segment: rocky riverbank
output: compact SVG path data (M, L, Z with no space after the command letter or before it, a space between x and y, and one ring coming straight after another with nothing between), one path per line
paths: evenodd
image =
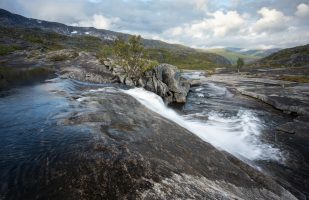
M163 117L148 109L131 96L119 89L119 85L125 85L129 88L136 86L142 87L161 96L166 103L176 102L184 104L190 86L186 78L182 77L176 67L164 63L145 73L145 75L136 85L125 75L120 67L113 64L111 59L102 63L94 54L83 52L77 53L73 50L66 50L47 52L34 50L29 52L23 51L2 57L1 61L7 66L21 69L25 66L52 68L59 72L60 82L74 80L91 83L98 83L105 88L96 89L86 86L77 86L85 89L67 92L63 87L50 91L68 99L76 110L69 111L62 120L55 122L61 126L86 126L95 131L100 139L90 141L85 151L80 153L77 157L79 168L70 167L70 174L62 164L49 164L48 168L52 168L56 174L63 174L59 177L55 176L49 180L47 186L62 188L56 195L68 194L72 197L115 199L157 199L190 198L201 199L205 198L214 199L220 198L255 199L296 199L291 193L272 179L225 151L219 150L168 119ZM10 193L5 195L17 197L32 196L29 192ZM44 180L37 180L42 190L46 190ZM37 194L43 198L55 193L51 192L44 194ZM59 180L65 180L65 185L59 185ZM39 186L31 185L27 186L33 189ZM76 88L71 85L67 88ZM69 177L73 174L78 177Z
M107 88L96 91L92 90L76 96L82 107L87 108L95 106L95 111L88 113L75 113L62 123L67 124L90 124L102 133L103 141L95 146L97 152L107 158L96 163L102 177L101 183L98 187L107 193L101 194L103 198L152 199L185 199L189 198L198 199L236 198L241 199L295 199L295 197L271 179L226 152L217 150L211 145L203 141L196 136L169 120L151 111L130 96L112 88ZM90 188L86 187L84 192L91 197Z
M1 110L7 114L0 119L7 124L0 127L1 133L1 155L0 176L1 180L0 197L6 199L19 199L23 198L34 199L47 199L53 197L60 199L203 199L296 199L292 194L267 176L228 153L217 149L190 132L168 119L148 109L125 91L118 88L117 84L106 86L93 86L76 82L68 79L54 79L40 85L25 88L2 98ZM20 135L20 128L26 126L25 130ZM27 108L29 112L21 112ZM11 145L20 147L15 149Z
M177 103L185 103L187 94L189 92L190 84L186 79L180 76L180 71L174 66L166 64L162 64L146 72L144 76L135 85L133 82L125 73L121 67L114 64L113 60L109 59L102 61L97 58L95 54L86 52L77 52L71 49L65 49L63 50L47 52L37 50L29 51L21 51L10 54L1 58L0 62L9 67L22 70L26 66L30 66L34 68L43 66L47 69L52 68L58 70L62 78L67 78L74 79L79 81L95 83L120 83L132 87L142 87L157 94L162 97L167 104L174 102Z
M227 75L222 74L220 75L214 75L210 77L204 78L198 81L211 81L226 84L240 93L244 95L252 97L262 101L270 105L279 110L291 115L298 116L295 120L295 127L299 127L299 123L304 124L300 127L307 127L304 129L309 130L308 122L309 110L309 84L305 83L299 83L280 80L275 79L272 77L266 77L262 78L258 77L252 77L252 75L226 74ZM279 130L289 133L295 133L302 129L294 129L290 124L278 127L278 131Z
M297 69L291 70L283 69L283 71L277 69L268 71L264 69L260 72L237 74L219 74L201 78L193 81L196 85L211 82L218 83L236 93L256 99L269 105L285 114L287 119L285 122L277 124L276 125L269 134L274 135L274 139L271 137L266 139L282 145L282 147L288 149L287 157L290 157L286 163L287 166L279 166L269 163L264 163L264 170L269 172L277 180L284 185L297 193L300 191L306 191L308 188L308 182L309 156L308 146L309 138L308 134L309 130L309 119L308 115L309 107L309 86L307 83L291 82L277 79L288 72L290 76L298 73ZM303 77L308 71L302 72ZM287 179L292 183L292 185L286 181ZM293 189L293 184L298 189ZM304 198L302 194L299 198Z

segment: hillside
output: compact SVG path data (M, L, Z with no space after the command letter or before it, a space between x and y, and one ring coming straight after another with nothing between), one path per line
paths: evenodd
M14 50L34 48L45 48L48 50L55 50L66 48L72 48L94 52L102 52L102 46L104 45L105 54L109 54L111 49L111 44L115 38L120 37L126 39L131 35L112 31L99 29L91 27L83 27L67 26L67 25L55 22L51 22L35 19L27 18L20 15L14 14L0 8L1 43L0 50L2 54L10 52ZM210 69L218 67L224 67L232 65L228 60L221 56L207 52L201 52L192 48L177 44L170 44L162 41L156 40L143 39L143 44L149 51L152 59L157 59L159 62L172 64L187 69Z
M242 48L228 47L224 48L229 51L236 52L234 53L239 53L245 55L253 56L262 58L270 55L282 49L278 48L262 49L246 49Z
M270 55L275 52L279 51L281 49L276 48L272 49L247 49L231 47L226 47L228 48L220 48L212 49L208 49L207 52L214 53L222 56L228 59L233 65L236 64L237 59L239 58L243 58L245 62L246 63L250 63L257 60Z
M11 13L3 9L0 9L0 25L4 27L15 28L35 28L40 29L46 31L54 32L62 35L71 36L94 36L106 41L111 41L119 37L126 39L130 37L130 34L121 33L102 29L98 29L91 27L83 27L69 26L64 24L29 18L16 14ZM176 44L170 44L162 41L156 40L151 40L143 39L143 42L146 48L158 48L177 49L182 48L187 49L191 48Z
M309 66L309 44L305 45L281 50L268 56L248 65L250 67L265 67L269 68L288 67L296 67Z
M236 64L238 58L243 58L246 63L251 62L260 58L262 57L257 56L244 54L239 52L234 52L224 48L219 48L217 49L210 49L206 51L217 54L222 56L228 59L232 64Z

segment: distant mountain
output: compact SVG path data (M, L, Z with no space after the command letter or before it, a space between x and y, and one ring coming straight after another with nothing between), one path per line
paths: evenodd
M278 48L264 49L246 49L242 48L226 47L228 48L224 48L226 49L230 51L231 51L242 54L247 55L258 57L265 57L282 49Z
M206 51L213 53L215 53L224 57L228 59L232 64L236 64L237 59L239 58L243 58L246 63L250 63L257 60L267 56L271 54L280 50L281 49L268 49L264 50L260 49L249 49L230 47L226 47L228 48L223 48L209 49Z
M229 60L233 65L236 64L238 58L243 58L246 63L247 63L251 62L260 58L261 57L249 55L236 52L223 48L218 48L216 49L210 49L205 51L207 52L214 53L222 56Z
M106 44L111 43L115 38L120 37L127 39L131 36L129 34L121 33L102 29L98 29L91 27L81 27L69 26L64 24L29 18L24 17L20 15L12 13L3 9L0 9L0 24L3 36L7 37L11 34L20 39L26 39L20 37L23 33L23 31L30 32L40 38L41 41L48 43L45 39L45 34L56 38L60 38L62 41L53 41L58 46L71 47L77 44L80 46L84 45L89 46L86 42L90 39L92 43L98 43L95 38L91 40L90 37L95 37L101 39ZM222 67L227 67L231 65L230 61L224 57L210 52L201 52L195 49L177 44L171 44L157 40L143 39L144 46L151 50L151 56L157 59L161 62L165 62L177 65L182 68L203 69ZM50 34L53 33L59 34L58 36ZM64 38L59 35L65 36L68 38ZM84 40L82 43L78 40ZM92 50L95 48L87 48ZM17 32L20 34L13 34ZM31 37L30 34L27 38Z
M284 67L297 67L308 66L309 68L309 44L281 50L266 57L252 63L247 66L254 67L267 67L271 68Z

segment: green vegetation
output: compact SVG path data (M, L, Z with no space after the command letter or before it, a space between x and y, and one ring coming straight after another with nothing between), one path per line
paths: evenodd
M36 28L12 28L0 27L0 37L5 38L9 38L18 41L22 41L26 48L35 46L39 49L43 49L49 51L65 49L74 49L78 51L85 51L97 53L97 57L103 61L105 57L113 57L113 42L101 40L100 38L92 36L67 36ZM228 67L230 66L220 62L225 58L212 53L199 51L182 45L173 44L169 44L161 41L141 39L149 55L149 59L156 60L161 63L168 63L176 66L182 69L188 69L211 70L218 67ZM66 58L56 57L55 60L61 60ZM130 39L126 38L127 42Z
M128 42L126 42L122 39L118 39L115 41L114 48L114 52L116 64L120 65L123 69L128 77L132 79L133 82L137 83L145 71L149 70L156 66L158 64L154 61L150 61L148 58L147 54L141 41L141 36L134 36L130 37Z
M216 49L211 49L206 51L217 54L222 56L228 59L233 65L237 63L238 58L242 58L244 61L244 62L248 62L256 60L261 58L262 57L251 55L247 55L235 52L233 52L223 48L220 48Z
M4 45L0 44L0 55L6 55L17 50L21 50L22 48L20 46L16 45Z
M308 45L300 46L292 48L282 50L272 54L262 59L248 65L250 67L257 67L276 68L281 68L281 67L285 68L294 67L300 67L308 65L309 55L309 43Z
M240 72L240 70L244 65L244 60L242 58L238 58L237 63L236 67L237 65L237 71Z
M217 63L216 62L217 55L209 53L196 51L193 49L187 50L189 49L180 49L174 50L168 49L164 49L160 48L162 49L148 49L149 54L151 59L157 60L158 62L162 63L166 63L174 65L181 69L203 70L207 70L212 69L219 67L223 66Z
M99 51L98 51L96 55L97 55L97 57L101 62L102 63L110 57L113 57L113 53L114 51L112 46L110 45L104 44L106 45L102 45L102 46Z
M105 44L101 39L96 37L90 36L73 36L73 37L62 35L57 33L39 29L37 28L14 28L0 27L0 37L5 38L10 38L16 40L28 42L31 47L35 45L41 48L49 50L73 49L81 51L98 52L100 50L101 46Z
M12 85L23 84L23 83L32 82L37 80L41 80L47 78L52 72L52 70L45 68L42 67L26 69L19 69L8 67L0 67L0 89L2 89L8 87Z
M291 75L284 75L279 78L281 80L294 82L303 83L309 83L309 76L292 75Z
M178 44L172 44L168 43L158 40L149 40L143 39L142 41L144 46L148 49L159 49L176 50L182 50L191 51L195 49L182 45Z
M72 47L82 51L95 52L99 52L103 45L105 45L105 44L100 38L92 36L74 36L69 38L71 39L67 42L69 43L71 48L73 48Z

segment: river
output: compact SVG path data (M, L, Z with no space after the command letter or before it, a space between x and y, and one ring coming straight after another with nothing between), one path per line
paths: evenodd
M130 95L135 98L149 109L178 124L219 149L229 152L257 169L270 173L279 166L284 166L289 158L289 153L277 140L277 136L274 131L274 127L280 123L291 120L289 116L283 114L253 99L238 95L224 86L213 83L207 83L191 88L186 104L179 108L174 109L166 107L161 98L154 94L139 88L133 89L126 89L120 88L116 85L102 85L88 84L56 78L40 84L11 89L0 93L0 178L1 182L0 193L0 198L14 199L27 198L61 198L71 195L62 190L67 182L84 176L90 169L93 162L90 158L93 154L92 147L100 138L99 132L88 124L78 125L65 123L66 119L73 113L87 112L98 108L81 105L83 101L91 91L91 95L104 95L100 89L106 87L115 87L117 92L122 92ZM196 74L185 74L190 78L197 76Z

